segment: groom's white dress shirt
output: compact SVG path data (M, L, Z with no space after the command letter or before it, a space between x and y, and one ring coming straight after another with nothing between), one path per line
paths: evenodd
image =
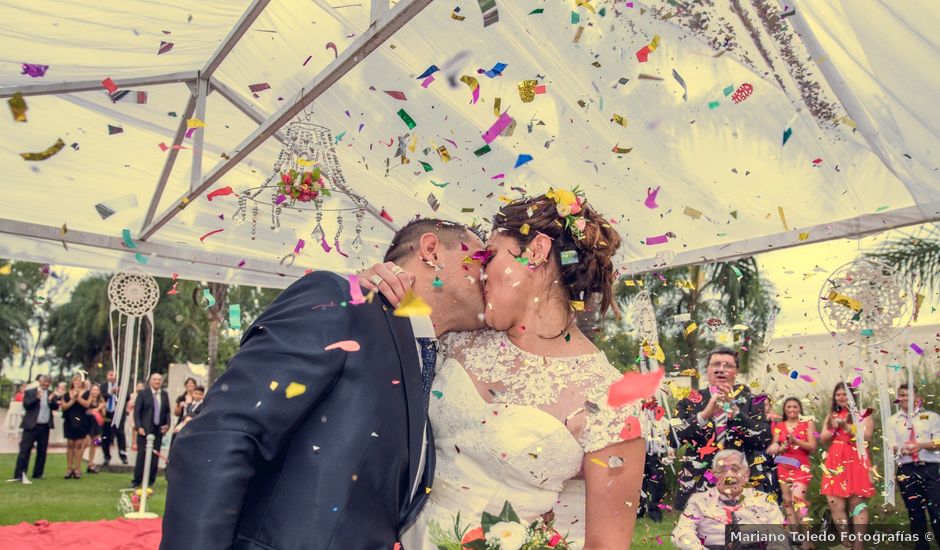
M426 316L413 316L409 318L411 323L419 360L419 373L423 371L424 365L420 345L417 340L419 338L437 338L430 317ZM422 434L423 434L422 448L417 471L417 476L413 482L411 494L413 500L417 493L425 465L427 448L427 425L425 424Z

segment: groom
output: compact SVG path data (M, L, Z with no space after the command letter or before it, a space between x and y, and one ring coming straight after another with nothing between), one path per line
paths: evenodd
M449 331L465 331L480 328L483 309L479 263L466 261L470 250L482 249L482 243L466 226L424 218L408 224L395 235L385 258L415 275L414 292L432 308L431 316L393 316L394 307L380 298L354 306L348 279L329 272L313 272L288 287L244 334L239 351L209 391L202 411L176 437L171 448L167 477L169 481L161 550L234 548L239 550L348 549L390 549L423 505L433 476L434 448L427 420L427 398L436 353L429 340Z

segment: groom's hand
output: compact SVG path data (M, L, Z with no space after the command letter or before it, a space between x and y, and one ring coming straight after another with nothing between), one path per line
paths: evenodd
M376 265L357 274L361 285L371 291L378 289L392 305L397 307L406 294L414 286L415 278L413 274L404 270L392 262L377 263Z

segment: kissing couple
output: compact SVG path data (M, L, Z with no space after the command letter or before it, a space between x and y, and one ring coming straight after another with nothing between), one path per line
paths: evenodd
M630 548L643 471L647 422L637 403L609 407L608 390L622 376L574 323L574 312L597 293L601 314L614 307L614 256L622 239L580 193L555 188L545 194L508 203L497 212L486 243L465 225L430 219L414 220L396 233L381 263L358 276L366 290L379 290L376 299L362 300L363 288L351 288L348 278L324 271L310 273L288 287L248 329L228 368L210 388L202 410L175 438L170 454L162 550L235 548L241 550L377 549L434 550L440 547L462 548L472 538L489 547L519 549L532 535L527 528L550 517L568 480L584 479L583 502L569 503L585 512L573 525L555 524L554 547L613 550Z

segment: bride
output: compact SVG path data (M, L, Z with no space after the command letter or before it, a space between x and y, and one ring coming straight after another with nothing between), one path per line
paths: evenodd
M594 292L600 295L601 314L613 307L614 255L621 242L618 233L580 196L568 190L551 190L548 194L509 203L498 211L486 249L473 255L484 264L484 320L488 329L442 336L443 359L438 361L428 413L435 437L436 472L428 503L401 539L404 550L436 550L436 533L452 532L458 512L461 524L477 526L484 511L498 516L507 500L526 525L555 509L566 482L580 476L584 479L584 517L565 527L556 522L555 529L583 542L584 550L630 548L644 466L646 420L635 403L615 409L608 406L608 388L622 376L574 323L574 313ZM381 263L361 277L365 281L373 271L389 282L394 276Z

